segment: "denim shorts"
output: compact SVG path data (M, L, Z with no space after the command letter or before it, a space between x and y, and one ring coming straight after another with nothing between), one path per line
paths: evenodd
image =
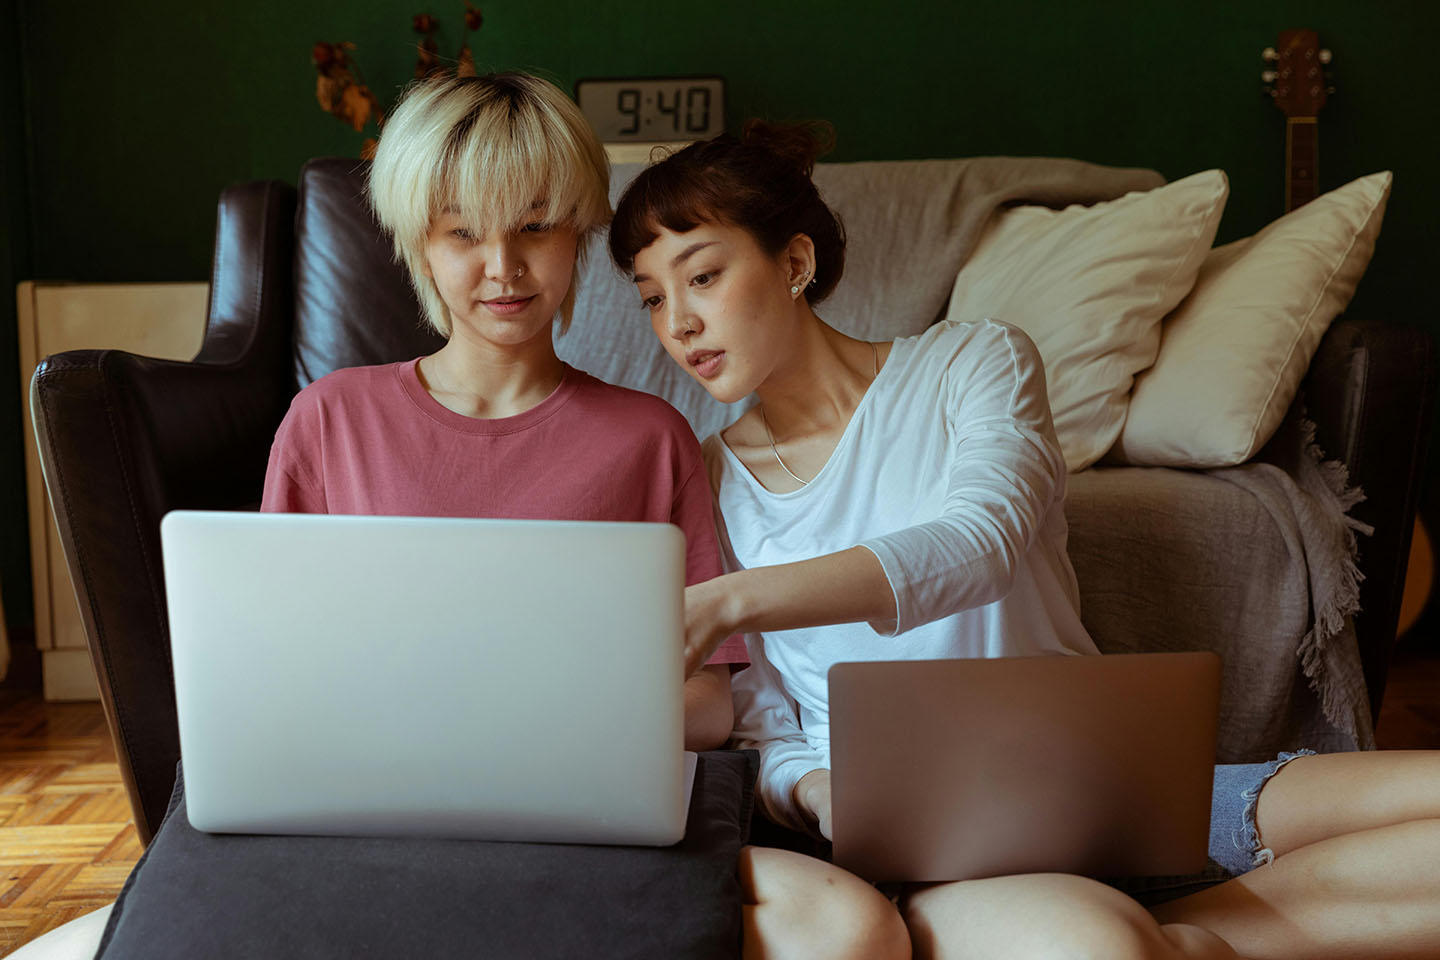
M1284 765L1299 756L1313 755L1316 751L1281 752L1275 760L1261 763L1219 765L1215 766L1207 866L1199 873L1179 876L1137 877L1106 880L1107 884L1128 894L1144 905L1151 906L1188 895L1241 875L1274 859L1273 851L1262 845L1255 819L1259 794L1266 782Z

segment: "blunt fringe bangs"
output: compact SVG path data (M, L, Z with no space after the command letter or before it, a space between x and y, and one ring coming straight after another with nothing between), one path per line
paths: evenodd
M796 234L807 234L816 247L816 274L805 294L811 305L826 299L844 274L845 235L842 221L827 207L811 179L815 159L834 141L829 126L773 125L751 120L741 138L728 134L690 145L640 172L627 188L618 203L609 236L610 254L618 268L633 276L635 256L654 241L662 228L682 234L704 223L723 223L747 230L768 254L778 254Z
M433 281L424 274L426 239L432 223L441 213L452 209L479 234L515 230L537 219L574 226L579 236L576 276L578 280L589 238L609 222L609 168L604 151L576 105L564 93L543 79L517 72L474 77L447 76L420 81L409 87L385 124L368 177L370 202L382 226L392 234L397 260L406 266L430 324L448 338L452 321ZM573 312L575 289L574 281L561 307L561 331L567 329Z

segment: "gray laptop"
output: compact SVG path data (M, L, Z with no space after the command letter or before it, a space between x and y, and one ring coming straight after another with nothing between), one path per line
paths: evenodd
M462 837L503 840L666 845L683 837L694 756L684 754L682 681L684 536L672 525L229 513L174 511L161 526L180 737L189 815L195 828L211 832Z
M1220 682L1220 658L1212 653L1041 657L836 664L829 672L834 861L867 879L936 882L1035 872L1066 872L1098 877L1186 874L1206 865Z

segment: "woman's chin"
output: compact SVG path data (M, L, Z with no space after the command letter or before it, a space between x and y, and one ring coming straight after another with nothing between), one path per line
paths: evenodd
M725 404L732 404L743 400L753 392L755 385L744 382L747 378L740 375L741 371L731 368L725 361L729 361L728 357L722 358L722 365L707 376L702 374L699 369L685 362L684 357L675 357L677 364L714 399Z
M702 387L717 401L727 404L732 404L738 402L748 396L751 391L740 389L733 385L725 382L721 379L713 380L706 380L699 377L695 377Z

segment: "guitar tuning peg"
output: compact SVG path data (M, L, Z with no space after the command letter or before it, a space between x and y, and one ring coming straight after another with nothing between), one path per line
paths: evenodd
M1328 64L1333 60L1333 53L1327 48L1322 48L1319 52L1319 59L1321 63Z
M1265 47L1262 51L1262 60L1269 62L1274 62L1279 59L1279 55L1274 47Z
M1328 86L1325 88L1328 96L1334 96L1336 92L1336 88L1333 86Z
M1278 78L1277 72L1273 70L1263 70L1260 75L1263 84L1273 84Z

